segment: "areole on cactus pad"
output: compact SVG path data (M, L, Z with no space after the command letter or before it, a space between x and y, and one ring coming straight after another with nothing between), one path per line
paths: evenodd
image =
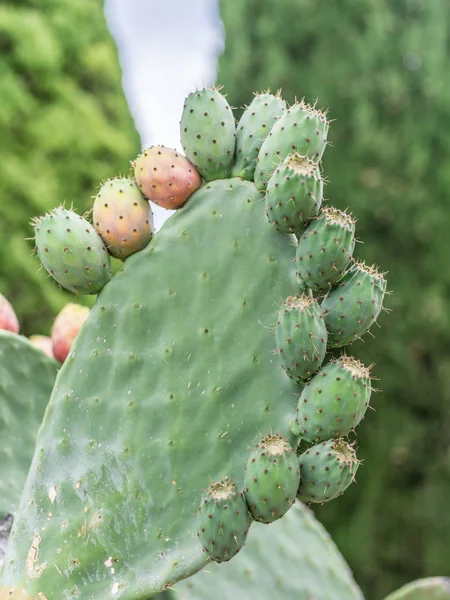
M231 558L230 539L241 546L246 537L247 506L264 522L281 517L293 501L298 474L295 452L300 436L315 442L317 430L295 427L295 405L303 389L303 378L312 377L324 358L327 330L311 331L320 348L300 349L301 357L312 366L291 378L280 358L276 336L280 308L287 299L302 297L296 274L296 237L273 228L265 214L265 198L252 181L229 177L235 154L235 121L228 103L217 88L192 93L186 102L180 125L187 169L197 168L205 181L142 250L134 252L110 280L92 259L86 244L90 223L59 209L57 228L53 227L55 213L37 221L38 254L49 269L45 248L51 247L54 276L61 284L71 261L82 284L66 283L78 291L102 290L57 379L37 441L36 450L15 522L3 570L0 597L50 600L68 597L144 599L197 572L212 558L221 561ZM309 160L319 161L325 147L328 124L323 114L301 103L274 120L271 133L261 145L256 166L259 187L264 190L275 166L289 154L287 148L304 149ZM279 465L273 472L258 459L268 477L262 489L244 485L246 461L261 435L286 441L278 463L277 445L269 444L271 459ZM223 496L243 499L244 486L249 490L238 519L228 523L211 511L212 526L198 529L198 510L203 490L209 489L213 503ZM346 407L355 390L353 379L344 375L338 391ZM78 248L62 223L67 218L82 233ZM218 555L211 543L222 530L227 532L226 544L221 544ZM360 419L344 432L330 424L326 431L329 438L346 435ZM282 497L271 491L285 480L293 490ZM320 410L326 412L336 399L323 397ZM316 298L311 300L319 322L323 323ZM266 507L265 498L271 492L276 505ZM235 493L217 485L228 480ZM108 250L101 242L98 247L99 256ZM300 312L303 307L292 302L289 307ZM284 117L289 127L279 126Z

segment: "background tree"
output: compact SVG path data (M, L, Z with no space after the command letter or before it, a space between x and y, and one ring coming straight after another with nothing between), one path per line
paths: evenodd
M407 581L422 575L447 574L450 539L450 514L447 509L450 490L450 233L450 79L445 76L450 58L450 4L444 0L341 0L222 0L221 8L227 40L218 76L234 107L250 103L253 90L282 88L284 97L292 102L296 95L329 107L331 144L324 156L324 171L329 181L325 194L331 204L343 209L349 206L358 217L357 235L366 242L356 247L360 258L370 257L388 273L388 283L394 293L386 303L394 313L379 320L383 329L375 331L376 339L366 346L360 341L353 346L356 357L376 364L374 371L383 392L373 399L374 409L359 432L359 456L365 463L358 473L358 483L339 499L316 510L349 561L368 598L378 598Z
M68 301L70 295L61 293L43 271L37 271L35 258L30 255L34 244L24 239L31 235L30 218L64 202L69 206L73 204L81 213L90 208L99 180L120 173L128 173L129 159L139 152L139 140L122 91L121 77L116 48L107 28L101 0L26 0L12 2L0 0L0 241L0 290L13 304L18 314L24 334L46 332L50 322L60 307Z

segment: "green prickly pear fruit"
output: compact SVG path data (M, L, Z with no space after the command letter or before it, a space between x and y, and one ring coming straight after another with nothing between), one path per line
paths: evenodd
M232 110L226 99L220 92L218 88L198 90L190 94L184 104L181 121L181 141L187 159L195 165L203 178L207 181L218 179L225 179L229 177L235 150L235 122Z
M0 293L0 330L5 330L13 332L18 334L20 329L19 323L17 317L13 308L10 302Z
M95 229L91 224L71 210L60 207L53 210L45 215L34 220L35 240L38 255L42 264L52 277L65 289L82 294L97 294L111 278L110 258L101 238Z
M154 232L153 217L149 203L142 195L135 181L129 178L119 177L103 183L95 199L93 207L93 225L103 240L108 251L115 258L123 259L145 247L151 239Z
M281 97L280 93L273 95L268 92L267 93L257 94L242 115L237 127L236 134L236 147L235 160L231 172L231 177L240 177L252 181L254 176L258 154L263 142L269 134L271 129L275 123L286 111L286 103Z
M355 475L359 465L354 448L342 439L325 441L310 448L298 457L298 461L301 476L297 496L302 502L322 503L330 500L342 494L355 479Z
M278 353L281 359L281 363L288 376L300 383L302 379L306 379L316 372L323 362L326 352L328 335L320 307L317 301L310 295L304 294L300 296L289 297L283 302L279 314L275 332Z
M341 278L351 259L355 244L355 221L349 214L332 207L323 207L319 216L311 222L302 234L298 242L296 255L297 267L297 274L300 284L316 291L326 290Z
M69 303L62 309L55 319L51 332L51 336L53 355L56 359L62 363L66 360L73 343L85 321L87 320L90 312L90 308L74 303Z
M224 562L229 560L237 554L245 543L250 525L250 517L245 499L242 493L238 492L234 483L226 478L218 482L213 482L203 494L198 513L198 530L197 534L205 552L216 562Z
M28 339L33 345L41 350L48 356L51 358L54 358L53 349L53 342L49 336L39 335L33 335Z
M376 320L381 310L386 289L386 281L383 275L374 267L366 266L364 262L355 262L346 272L335 288L330 290L321 305L329 335L328 345L333 348L345 346L359 339L371 326Z
M450 578L444 577L430 577L417 580L407 584L396 591L388 595L384 600L450 600Z
M312 106L307 104L302 101L291 106L280 119L276 121L269 135L262 144L258 157L255 173L255 184L259 190L264 190L274 170L289 154L297 153L303 156L307 156L316 163L320 161L326 146L329 124L324 113Z
M254 519L263 523L270 523L280 518L287 512L294 502L300 479L300 472L295 450L289 445L288 440L278 434L270 435L262 438L250 455L246 466L244 495L251 514Z
M152 146L141 153L133 163L136 182L142 192L147 199L164 208L174 210L180 208L197 189L201 186L202 182L199 172L187 158L173 149L162 146Z
M286 157L283 162L273 173L268 182L265 200L266 216L278 232L289 233L301 234L310 220L318 214L323 198L323 182L317 165L306 157L294 154Z
M323 367L307 382L299 398L295 415L291 425L292 432L308 442L312 443L327 439L345 436L357 426L364 416L369 403L371 392L371 385L370 368L365 367L361 362L351 357L344 355L336 359L333 359Z

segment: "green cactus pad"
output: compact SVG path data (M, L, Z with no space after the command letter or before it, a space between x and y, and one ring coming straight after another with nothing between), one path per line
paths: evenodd
M276 434L263 437L250 455L246 465L245 482L245 496L251 515L255 520L265 523L271 523L284 515L292 505L295 499L300 479L300 473L297 458L295 451L282 436Z
M142 249L149 243L154 232L152 211L148 202L141 193L135 181L130 178L118 177L104 183L96 196L93 207L93 225L103 240L108 252L116 258L124 259L133 253Z
M385 600L450 600L450 578L442 577L431 577L414 581L406 585L389 595Z
M327 364L307 382L298 400L296 413L291 425L292 431L306 441L312 443L323 440L345 436L357 426L364 416L369 403L371 392L370 370L359 361L344 355L337 359L333 359Z
M211 182L193 194L188 203L168 220L145 249L127 258L122 268L100 294L59 375L39 434L32 466L12 532L3 570L3 594L13 586L24 589L28 595L45 594L48 600L59 600L77 593L82 597L109 600L120 593L121 600L145 598L202 568L208 560L198 540L196 516L203 488L227 475L242 489L248 450L259 440L259 431L278 431L295 445L289 426L298 386L284 374L274 353L273 329L281 300L296 291L294 251L291 236L281 236L270 227L264 214L264 199L252 183L236 179Z
M59 365L56 361L50 358L41 350L24 337L5 331L0 331L0 506L0 520L10 513L16 511L33 455L37 433L49 400Z
M232 110L226 99L217 88L199 90L190 94L184 104L181 121L181 142L187 158L198 170L202 177L207 181L218 179L225 179L230 177L231 167L234 156L236 139L235 134L235 122Z
M101 238L92 225L74 212L60 207L42 217L35 219L34 224L36 246L38 255L42 264L52 277L64 288L75 293L86 294L95 294L99 292L111 277L110 258Z
M297 495L298 499L304 502L321 503L328 501L342 494L355 479L355 475L359 465L354 449L342 439L325 441L308 449L298 457L301 477Z
M219 482L213 482L203 494L198 513L198 529L197 534L204 550L211 559L217 562L226 562L235 556L242 548L246 540L250 525L250 515L243 494L237 491L235 486L227 478Z
M233 177L240 177L250 181L253 180L258 154L263 142L269 134L274 124L286 111L286 103L281 97L279 93L275 95L268 93L256 94L253 100L243 113L236 130L236 146L235 159L231 173Z
M302 287L306 286L315 291L321 291L326 290L341 278L351 259L355 245L355 220L345 212L332 207L322 207L320 215L312 221L302 234L298 242L296 255L298 280Z
M288 156L274 172L268 182L265 200L266 216L278 232L285 233L294 233L300 236L310 220L319 213L323 197L323 182L317 165L306 157L295 154Z
M386 281L383 275L373 267L369 267L361 262L355 262L344 275L335 288L332 288L322 302L322 308L329 335L328 347L340 347L345 346L355 341L365 334L376 320L381 310L386 289Z
M275 332L278 353L283 367L288 375L299 383L313 375L320 367L326 355L328 334L319 304L312 296L304 294L302 296L288 297L281 306Z
M252 525L246 545L235 559L222 565L210 565L195 576L176 585L174 591L169 593L171 600L233 600L239 599L254 600L276 600L280 599L313 600L363 600L363 595L354 581L350 569L323 526L315 519L313 513L297 501L285 516L269 526L258 523Z
M272 174L277 167L289 154L296 153L302 156L307 156L316 163L320 161L326 146L329 124L324 113L303 102L299 102L290 107L281 118L276 121L269 135L262 144L258 157L255 173L255 183L258 189L264 190Z

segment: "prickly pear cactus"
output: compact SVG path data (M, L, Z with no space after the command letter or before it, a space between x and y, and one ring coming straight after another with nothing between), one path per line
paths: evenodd
M235 123L230 106L217 88L192 93L186 102L181 121L182 144L188 160L177 162L177 196L185 203L143 249L126 258L120 271L110 279L103 254L107 249L100 243L93 248L87 238L102 240L87 221L61 210L54 212L36 221L38 255L54 278L79 292L102 291L59 374L45 415L5 561L0 597L49 600L75 596L99 600L114 597L122 600L146 598L197 572L212 558L226 562L232 554L228 540L238 540L239 549L248 534L242 520L224 521L225 509L214 522L214 529L204 526L206 538L198 531L198 513L203 489L217 490L217 483L226 479L239 496L244 490L245 464L261 435L281 437L294 452L304 432L302 409L297 401L303 389L302 378L312 377L325 357L326 332L320 312L308 311L314 348L302 337L301 359L311 361L312 368L290 377L280 358L275 334L280 308L287 299L300 297L294 234L277 232L266 217L264 193L251 181L229 177L235 154ZM264 190L272 172L271 164L289 156L289 147L317 162L325 149L328 124L325 116L314 108L299 103L277 120L257 155L258 187ZM337 418L350 426L345 433L333 424L334 412L323 421L329 425L323 439L346 435L362 418L363 405L354 420L352 369L329 381L331 396L338 389L343 398ZM178 184L190 178L195 167L205 180L198 190L179 194ZM158 200L161 204L160 156L156 154L154 169L146 162L145 174L158 186ZM282 515L292 504L296 483L291 490L270 513L271 519ZM215 556L212 548L221 530L227 532L227 542ZM336 398L323 396L321 411L332 411ZM77 239L60 222L68 219L81 232ZM153 186L140 188L148 200ZM309 442L316 440L316 429L311 429ZM51 247L51 263L44 250Z
M34 450L38 428L42 420L54 383L59 365L56 361L50 358L23 336L0 330L0 506L0 519L16 511Z
M283 518L268 526L256 523L252 526L249 538L245 546L237 557L225 565L210 565L192 578L177 584L169 596L173 600L234 600L239 597L248 600L268 600L294 598L298 600L363 600L363 595L353 579L349 568L328 534L305 506L297 502Z
M433 577L431 578L426 578L415 581L408 584L386 597L385 600L450 600L450 578L440 577Z

